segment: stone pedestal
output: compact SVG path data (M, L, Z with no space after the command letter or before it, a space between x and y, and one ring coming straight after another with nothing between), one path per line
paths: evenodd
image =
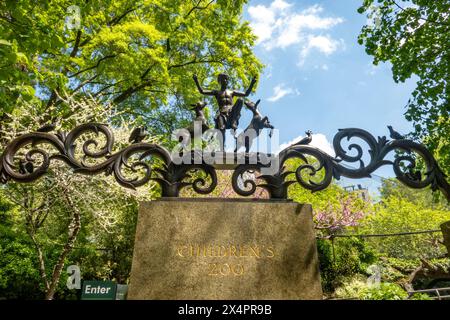
M128 299L322 299L315 235L313 227L311 206L288 201L233 199L189 199L177 198L141 203L136 234Z

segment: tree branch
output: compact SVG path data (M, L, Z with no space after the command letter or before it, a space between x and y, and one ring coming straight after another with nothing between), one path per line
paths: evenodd
M76 92L86 85L87 84L91 82L99 76L100 75L96 74L94 76L88 79L87 79L78 85L72 92L72 94Z
M139 78L144 79L153 67L154 67L155 63L153 63L153 64L149 66L141 76L141 77Z
M430 20L421 16L417 19L432 23L439 25L446 26L450 26L450 24L440 22L432 20ZM392 0L393 4L399 8L402 12L405 12L407 10L401 6L394 0Z
M122 102L128 98L134 93L147 86L151 84L151 82L150 80L141 83L137 85L132 86L122 92L120 95L113 99L113 102L117 104L121 103Z
M37 240L34 233L28 230L28 234L32 240L33 243L36 249L38 257L39 269L40 274L45 286L46 290L50 290L50 284L47 277L46 273L46 269L45 262L43 254L42 249Z
M102 62L107 59L113 58L117 56L118 55L114 54L112 55L108 55L103 57L98 60L96 64L85 69L79 71L71 75L68 75L68 78L72 78L80 74L98 67L100 64Z
M78 29L74 45L70 54L71 59L72 58L75 57L78 51L82 33L80 29L79 31ZM59 91L59 87L55 88L57 89L52 90L52 92L46 106L48 108L54 104L57 98L57 91ZM67 65L63 70L62 73L67 73L68 69ZM44 119L47 120L49 119Z
M204 6L199 6L202 1L203 0L199 0L196 5L192 8L191 7L190 11L183 17L186 18L195 10L201 10L206 9L216 0L211 0L209 3Z
M79 31L78 29L75 41L74 46L71 52L70 57L75 57L78 52L82 33L80 29Z
M113 26L118 24L125 16L141 7L143 5L140 5L134 8L127 9L124 13L119 16L115 17L109 22L108 21L107 26Z
M215 63L222 64L223 66L223 61L211 59L212 60L199 60L195 59L184 63L174 65L170 65L168 68L168 70L175 68L183 67L189 65L194 64L211 63Z
M98 97L96 96L102 95L102 92L114 86L115 86L120 83L126 81L124 80L120 80L116 82L111 84L104 84L106 85L94 94L93 93L93 97Z

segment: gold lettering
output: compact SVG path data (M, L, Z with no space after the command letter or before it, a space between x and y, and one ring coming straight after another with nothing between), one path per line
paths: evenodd
M208 273L206 273L210 276L240 276L244 274L244 266L241 264L232 264L224 263L226 264L209 263L208 266Z
M209 257L214 257L214 247L213 245L209 245L208 248Z
M274 256L274 248L271 246L270 246L266 248L267 254L268 252L267 258L273 258Z
M237 264L235 265L230 265L232 266L233 274L236 275L243 275L244 273L244 268L242 264Z
M258 259L265 258L273 258L275 255L275 250L273 246L260 245L256 244L230 244L226 245L208 244L192 244L190 243L186 245L179 245L174 249L176 250L175 254L180 257L184 258L188 257L207 258L213 258L236 257L245 258L250 257Z
M219 245L219 254L218 252L219 257L226 257L227 255L227 248L225 246L221 245L220 247ZM223 251L223 255L222 253L222 249L224 249Z
M236 252L237 250L235 246L233 245L231 245L230 248L230 256L235 256L235 257L237 256Z
M196 246L196 251L195 249L196 253L196 256L199 257L200 255L200 246L196 245L195 248Z
M245 247L244 245L240 245L239 248L239 257L246 257L247 255L245 253Z
M187 246L179 246L177 250L178 255L181 257L185 257L183 253L183 249L187 249Z
M217 265L213 263L209 263L211 264L208 264L208 268L209 270L208 275L213 276L213 275L217 275Z
M230 274L230 271L231 269L229 264L223 264L222 266L221 264L220 270L220 274L224 276L226 276Z
M262 257L260 255L260 249L258 245L253 246L255 247L251 246L250 247L250 256L252 256L252 253L254 257L258 258Z

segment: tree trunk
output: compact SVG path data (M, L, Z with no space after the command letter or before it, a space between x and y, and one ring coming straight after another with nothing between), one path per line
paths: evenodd
M39 265L39 271L44 284L47 291L50 289L50 285L47 278L46 271L45 261L43 255L42 250L34 235L33 231L29 230L28 233L32 240L36 249L38 257Z
M420 279L426 279L431 281L435 280L446 279L450 280L450 272L446 269L440 265L435 265L427 260L420 258L421 265L417 268L411 273L407 282L404 287L409 291L413 290L413 283Z
M68 232L69 234L68 240L59 256L58 260L54 267L52 275L46 295L46 300L53 300L54 296L64 265L64 261L67 256L72 250L75 242L77 238L79 232L81 228L81 214L77 207L74 204L69 194L65 192L64 197L68 206L73 209L73 215L70 223Z
M448 221L440 225L441 231L442 229L443 239L443 244L446 247L448 256L450 257L450 221Z

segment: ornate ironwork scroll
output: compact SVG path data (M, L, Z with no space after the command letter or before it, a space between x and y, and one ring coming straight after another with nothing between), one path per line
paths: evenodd
M0 158L0 183L6 184L10 179L19 182L30 182L39 178L49 170L53 160L59 159L65 162L77 173L90 175L103 173L107 175L113 174L117 182L124 187L135 188L142 186L150 181L155 181L160 185L162 197L178 197L182 188L191 187L199 194L210 194L217 186L216 170L213 164L208 164L201 158L200 163L194 162L194 152L190 164L176 164L171 158L169 151L159 145L142 142L142 139L131 139L134 143L113 154L114 137L108 126L98 123L89 123L77 127L68 133L60 132L55 133L37 132L21 135L9 143ZM332 141L336 156L331 156L323 151L310 145L311 134L301 141L282 150L277 157L277 170L271 174L264 174L261 170L269 165L259 162L236 165L232 178L232 187L237 194L244 196L252 196L258 187L266 189L272 199L286 199L288 195L288 187L295 183L314 192L327 188L334 178L346 177L355 179L369 177L378 168L385 165L391 165L397 178L403 183L412 188L423 188L429 186L434 190L440 190L450 201L450 187L445 175L432 155L423 145L391 133L392 141L383 136L376 138L365 130L354 128L340 129ZM343 141L358 138L368 145L368 164L364 163L364 154L362 144L352 143L345 148ZM83 134L90 134L94 137L82 142L81 151L76 152L77 142ZM286 169L288 159L300 159L299 165L291 170ZM261 172L255 179L245 178L245 172ZM426 170L422 173L418 168L419 158ZM354 168L348 165L357 163L358 167ZM393 160L388 160L391 153Z
M196 165L175 165L171 160L170 153L164 148L159 145L141 142L139 138L132 144L116 153L112 153L114 137L108 126L98 123L90 123L78 126L68 133L61 132L55 133L37 132L21 135L9 143L0 158L0 183L6 184L10 179L19 182L32 182L47 173L53 160L61 160L68 164L77 173L91 175L103 173L107 175L113 174L117 182L122 186L133 189L144 185L151 180L160 184L162 196L167 197L177 197L181 189L191 185L196 192L204 194L211 192L217 184L217 178L215 172L211 167ZM82 155L80 160L75 151L77 139L81 136L89 133L94 134L95 138L89 139L83 142L81 150ZM201 170L211 177L212 182L208 187L205 178L197 177L192 181L190 173L194 170ZM154 157L160 159L162 163L159 167L152 168L151 164L144 159ZM90 164L88 160L100 160L100 163ZM100 139L103 145L98 150L94 151L101 144ZM20 152L29 146L29 151Z
M367 131L355 128L340 129L332 141L336 156L332 157L319 149L309 145L311 140L289 146L279 153L279 171L272 175L261 175L256 178L265 182L258 185L254 180L246 180L243 184L246 189L241 188L237 182L245 171L260 171L261 166L255 165L241 165L235 171L232 184L236 193L245 196L253 194L258 186L267 190L271 198L287 198L287 188L294 183L298 183L303 187L313 192L325 189L331 184L333 178L338 179L345 177L354 179L370 177L373 172L384 165L392 165L396 177L403 183L412 188L424 188L431 185L432 190L440 190L450 202L450 187L445 175L432 155L424 146L413 141L405 139L397 139L389 140L384 136L376 139ZM359 144L353 143L347 146L347 152L342 145L343 139L348 141L352 138L359 138L368 144L369 163L365 164L363 160L363 147ZM294 158L301 159L301 164L293 171L286 170L285 161ZM427 170L423 173L417 168L418 156ZM347 163L358 163L358 168L352 168L343 164ZM393 153L394 160L388 160L387 155ZM352 150L356 150L356 155L348 155ZM295 175L295 180L287 178L291 175ZM319 180L313 180L314 176Z

